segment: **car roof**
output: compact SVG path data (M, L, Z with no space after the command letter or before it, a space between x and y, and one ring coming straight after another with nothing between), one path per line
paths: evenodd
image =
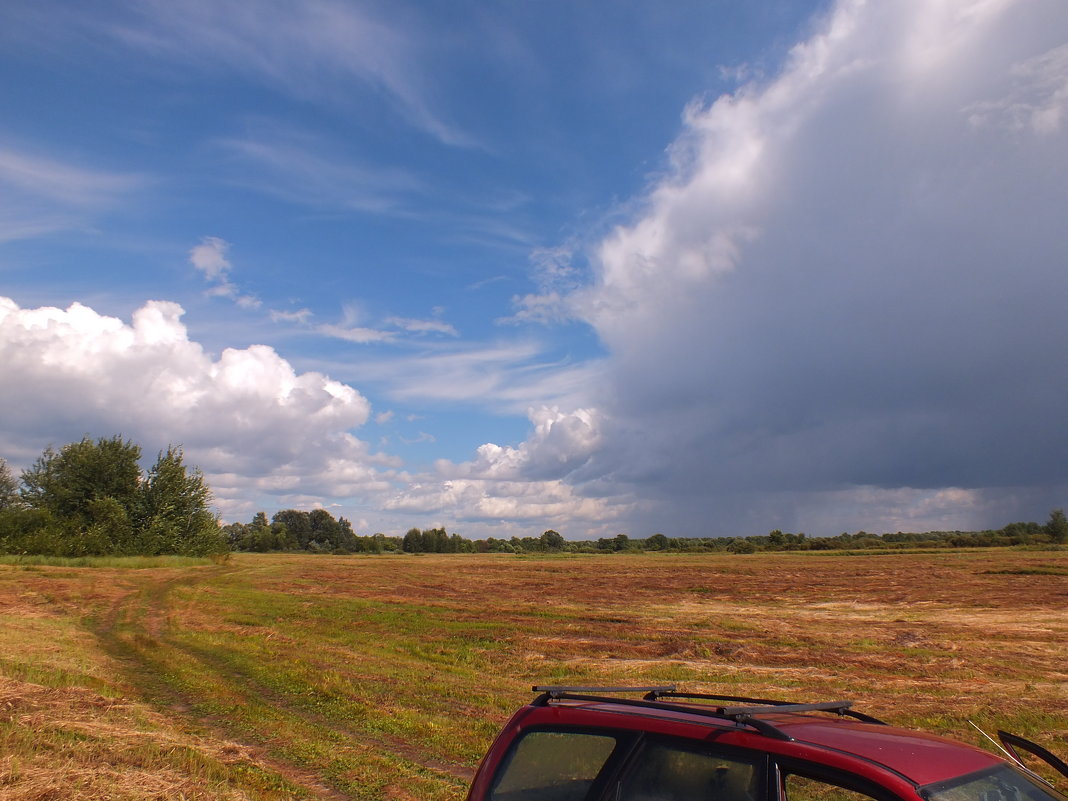
M813 745L819 748L847 753L887 768L921 786L991 767L1005 762L999 756L971 745L925 732L872 723L806 714L796 714L774 718L773 722L797 742Z
M967 744L923 732L890 726L863 715L861 720L809 711L780 711L774 707L744 708L748 714L739 714L740 720L715 714L725 709L729 714L742 707L715 707L672 699L658 699L642 702L610 698L588 699L564 695L540 699L528 708L551 710L546 714L534 714L525 725L541 724L598 726L653 732L751 748L855 770L881 768L919 787L1005 763L999 756Z

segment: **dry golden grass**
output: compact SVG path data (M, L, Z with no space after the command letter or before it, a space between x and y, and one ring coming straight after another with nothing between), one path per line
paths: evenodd
M858 556L799 554L518 558L509 556L337 557L240 555L227 564L145 570L1 566L0 574L0 798L381 798L456 801L478 758L511 710L528 699L531 683L680 683L689 689L797 700L856 699L859 708L895 723L924 727L978 743L970 719L989 731L1000 726L1044 742L1064 757L1068 744L1068 552L984 551L980 552Z

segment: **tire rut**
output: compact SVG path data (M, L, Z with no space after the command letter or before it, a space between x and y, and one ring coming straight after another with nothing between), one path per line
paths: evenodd
M114 601L95 628L95 633L105 651L126 669L127 681L164 714L180 717L214 739L230 742L254 756L256 762L312 796L329 801L343 801L350 797L327 783L315 772L272 755L265 743L238 736L224 716L195 713L197 698L184 695L160 678L151 661L139 653L138 642L143 649L147 643L157 642L189 657L229 682L254 691L253 695L267 704L311 725L330 729L359 744L383 751L404 762L454 781L469 782L473 776L473 769L427 758L421 749L399 739L355 730L317 713L295 707L279 693L246 675L229 667L216 655L186 644L179 644L169 635L168 598L177 588L238 571L235 567L211 569L210 574L197 573L171 577L133 590Z
M219 674L225 675L239 681L244 688L253 688L256 697L276 709L284 710L286 714L312 725L329 729L358 743L382 750L415 766L467 783L473 778L474 769L428 758L422 754L419 748L404 741L387 735L375 734L345 726L321 714L295 706L280 693L266 686L246 673L232 670L218 657L201 649L185 646L184 652L193 656L202 663L208 665Z
M347 801L351 797L324 783L317 774L271 755L262 744L234 737L222 718L190 714L196 699L186 697L158 677L151 663L139 655L136 648L124 641L124 634L135 641L140 637L163 642L168 646L183 651L165 636L166 599L178 586L195 584L203 578L199 575L172 577L129 592L113 602L94 631L104 651L125 669L127 683L138 691L142 699L167 716L184 720L200 733L222 743L229 743L250 756L258 766L279 776L292 786L312 797L329 801ZM235 568L212 570L211 577L233 572Z

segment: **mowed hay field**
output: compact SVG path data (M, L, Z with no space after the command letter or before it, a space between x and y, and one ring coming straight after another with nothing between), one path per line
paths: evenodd
M236 555L226 564L179 564L151 568L0 565L0 799L280 799L284 798L461 799L479 758L510 712L530 698L532 683L646 684L681 683L686 689L802 701L854 699L859 709L887 720L980 742L969 720L989 731L1004 727L1044 743L1064 758L1068 754L1068 552L989 551L853 556L808 554L575 556L569 557Z

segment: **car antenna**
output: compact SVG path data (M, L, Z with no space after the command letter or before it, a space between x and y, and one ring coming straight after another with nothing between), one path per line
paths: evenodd
M979 726L969 719L967 722L1009 759L1016 764L1027 769L1018 756L1012 753L1004 747L997 741L980 728Z

